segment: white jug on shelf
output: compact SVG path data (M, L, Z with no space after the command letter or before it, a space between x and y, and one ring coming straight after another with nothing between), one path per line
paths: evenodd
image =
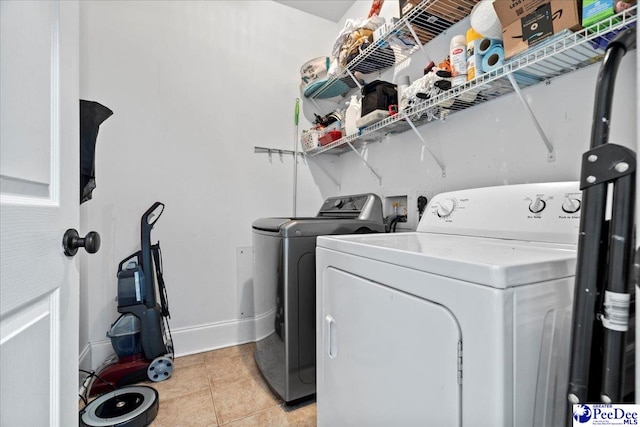
M358 132L358 128L355 122L361 117L361 101L359 97L354 94L348 104L345 115L345 134L350 135L354 134Z

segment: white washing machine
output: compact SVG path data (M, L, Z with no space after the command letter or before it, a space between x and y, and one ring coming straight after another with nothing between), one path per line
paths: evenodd
M555 426L564 425L570 344L571 316L581 193L576 182L514 185L452 192L436 195L428 206L416 232L378 235L324 236L317 239L317 426Z

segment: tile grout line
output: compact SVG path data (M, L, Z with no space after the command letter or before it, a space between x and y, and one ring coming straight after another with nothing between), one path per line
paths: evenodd
M213 410L214 408L214 414L216 418L216 423L219 427L220 425L220 420L218 416L218 412L216 408L216 404L214 396L214 385L209 373L209 369L206 356L204 357L205 367L209 388L210 395L212 400Z
M260 414L274 409L275 408L282 407L283 403L276 398L273 406L259 410L255 412L251 412L240 417L240 418L229 420L218 426L221 426L229 425L234 423ZM242 351L222 357L221 359L237 358L239 363L243 363L245 357L249 357L255 366L254 352L252 347L246 348ZM248 379L264 381L261 374L256 366L255 372L251 372L252 370L248 368L248 375L244 378L238 378L230 382L242 381ZM213 378L210 378L210 384L214 384ZM208 363L207 365L207 372L209 375ZM272 393L270 389L267 393ZM205 362L209 359L205 358ZM215 398L214 400L214 408L215 406ZM215 361L210 362L215 364ZM211 386L215 388L215 385ZM217 415L217 409L216 411L216 417Z
M229 358L237 358L238 363L243 363L248 369L248 374L247 379L251 378L264 383L264 379L258 369L254 370L244 363L247 359L246 355L253 360L253 349L244 347L242 351L232 353L219 358L217 357L211 358L203 355L202 363L206 371L206 377L208 382L209 392L214 411L215 421L217 426L223 426L232 425L237 422L271 411L278 408L285 413L285 403L276 397L274 405L257 411L246 414L236 419L226 421L222 420L216 400L216 393L218 388L215 379L215 370L209 368L219 365L220 361ZM217 350L205 353L215 353ZM268 393L273 393L269 388ZM194 363L195 366L201 363Z
M275 406L260 410L258 412L252 413L237 419L229 421L224 424L220 425L220 427L234 423L252 417L272 410L275 408L280 407L285 404L282 403Z

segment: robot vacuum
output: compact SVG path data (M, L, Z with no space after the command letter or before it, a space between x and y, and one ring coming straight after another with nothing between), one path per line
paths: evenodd
M144 427L150 425L157 415L159 404L158 392L153 388L145 386L127 386L102 395L95 399L80 412L79 426L84 427Z

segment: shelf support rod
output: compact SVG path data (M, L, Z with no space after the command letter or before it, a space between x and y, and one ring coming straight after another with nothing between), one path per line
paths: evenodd
M445 166L442 162L432 151L424 139L410 119L405 113L404 115L405 119L424 146L431 156L434 159L441 169L442 173L442 177L446 177L446 171Z
M326 169L321 163L319 160L314 157L309 157L307 158L313 159L314 162L325 175L337 186L339 191L341 189L341 185L340 184Z
M520 88L515 79L512 72L506 75L509 80L520 100L524 106L528 114L540 136L545 144L548 151L547 158L549 162L555 161L555 153L553 145L548 138L542 128L529 104L525 99L521 92Z
M424 55L425 55L427 62L427 63L431 62L431 59L429 55L425 50L423 45L409 21L406 22L407 27L414 38L415 41Z
M356 78L348 68L345 68L348 74L355 83L360 91L361 89L362 91L362 87L358 80Z
M317 103L315 99L316 98L311 97L308 99L312 99L311 100L315 106L318 111L322 111L322 110L318 104Z
M346 141L347 145L359 156L362 161L371 171L377 178L379 182L380 186L382 184L382 180L381 177L365 159L354 147L351 143L352 142Z

